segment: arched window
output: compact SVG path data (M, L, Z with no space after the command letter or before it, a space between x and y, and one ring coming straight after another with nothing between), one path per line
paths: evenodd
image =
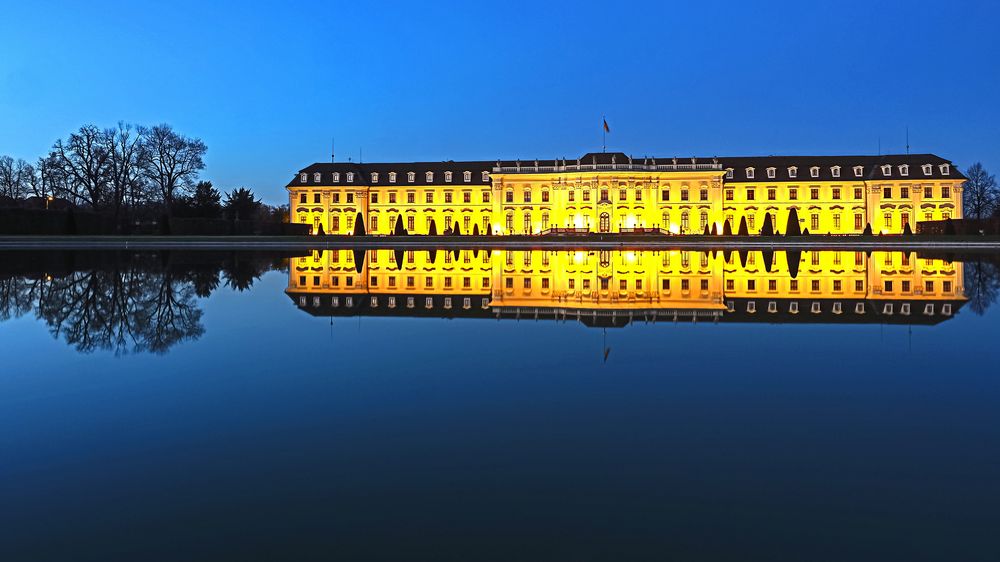
M683 211L681 215L681 233L687 233L690 227L689 222L689 211Z
M600 214L599 221L599 231L603 233L610 232L610 217L609 213L605 212Z
M707 227L708 223L708 211L702 211L700 215L700 223L699 230L703 230Z
M508 213L506 216L506 223L505 227L508 234L512 233L513 231L514 218L512 213Z
M665 230L670 228L670 215L669 211L664 211L662 214L662 219L661 228Z
M524 212L523 221L524 231L526 234L530 234L532 230L531 220L531 216L530 212Z

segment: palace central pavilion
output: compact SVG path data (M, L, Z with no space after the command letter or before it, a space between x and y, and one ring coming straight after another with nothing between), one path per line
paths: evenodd
M351 234L361 218L366 234L391 234L399 223L410 234L446 233L508 235L545 234L557 232L668 232L677 234L738 231L744 222L750 235L759 233L770 216L773 230L785 233L791 209L795 209L801 228L815 234L860 234L870 225L873 233L902 233L908 224L914 229L916 222L962 217L962 185L966 178L950 161L931 154L867 156L787 156L708 158L636 158L615 152L587 154L574 160L427 162L401 163L316 163L301 170L288 185L292 222L312 225L313 234Z

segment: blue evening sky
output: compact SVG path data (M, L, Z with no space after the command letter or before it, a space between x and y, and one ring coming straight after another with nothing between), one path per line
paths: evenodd
M1000 172L1000 38L1000 9L996 2L784 2L758 6L748 2L620 3L578 1L562 4L504 2L406 3L358 2L52 2L6 1L0 19L0 153L33 160L82 123L112 126L118 119L147 124L168 122L184 133L202 138L209 146L205 176L224 190L246 184L272 203L284 200L283 186L299 167L329 158L331 137L336 135L338 159L412 160L574 157L600 147L602 113L612 128L607 148L637 155L671 156L818 153L874 153L903 150L908 126L912 152L934 152L965 166L977 160Z

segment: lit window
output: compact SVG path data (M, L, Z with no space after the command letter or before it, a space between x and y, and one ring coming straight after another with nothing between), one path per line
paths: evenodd
M354 173L352 172L348 172L347 175L346 180L348 183L352 183L354 178Z
M335 172L332 174L332 178L334 183L338 183L340 180L340 176L339 172Z

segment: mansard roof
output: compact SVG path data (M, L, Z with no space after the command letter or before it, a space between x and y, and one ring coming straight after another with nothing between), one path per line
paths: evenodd
M914 181L947 179L960 180L966 179L959 169L948 160L932 154L905 154L901 155L819 156L775 156L719 157L723 169L733 169L733 177L726 180L734 182L764 182L771 181L782 182L835 181L859 181L904 180L909 179ZM767 168L775 168L775 178L770 178L767 174ZM930 174L925 174L924 167L927 163L931 165ZM840 166L840 177L834 176L834 168ZM908 166L906 176L901 173L900 166ZM818 176L814 177L810 171L818 167ZM855 168L862 167L861 176L856 175ZM753 178L748 177L748 168L753 168ZM891 167L887 175L883 169L884 164ZM941 165L947 165L947 173L943 173ZM790 168L795 168L795 177L791 176Z
M682 169L711 169L732 170L732 177L725 177L728 182L765 182L854 181L908 180L963 180L967 178L950 161L932 154L833 156L760 156L693 158L634 157L621 152L592 152L575 159L413 162L403 163L316 163L300 170L286 187L344 185L359 186L384 185L422 186L452 183L458 185L490 185L489 175L496 167L506 172L609 170L607 166L621 166L622 171L660 170L681 164ZM453 172L452 182L445 182L444 172ZM388 176L392 171L398 175L396 181L390 184ZM352 183L346 181L346 173L355 173ZM464 181L464 172L471 172L470 182ZM373 173L380 175L376 183L371 182ZM768 168L774 168L774 178L768 176ZM316 173L321 174L319 183L313 179ZM411 171L415 176L412 182L407 179ZM340 173L338 181L334 181L334 172ZM427 172L432 172L431 180L427 179ZM858 166L861 170L860 176L855 171ZM839 168L839 176L835 175L835 168ZM749 177L751 168L754 176Z

